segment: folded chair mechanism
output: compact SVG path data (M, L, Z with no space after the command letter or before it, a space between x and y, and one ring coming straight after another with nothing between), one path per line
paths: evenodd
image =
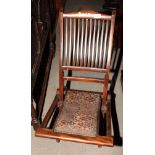
M40 127L36 131L36 136L50 138L55 139L58 141L62 140L85 143L91 144L95 144L99 146L113 146L113 139L111 127L111 118L110 95L108 92L108 86L110 67L112 47L116 12L114 10L111 15L106 14L102 14L92 11L82 11L80 12L66 13L60 12L59 17L59 84L59 88L55 97L55 98L43 120ZM93 92L77 90L71 90L68 86L65 90L64 83L65 80L70 81L91 82L95 83L99 83L103 85L103 92ZM96 78L64 76L64 71L79 71L83 72L87 71L94 72L102 72L104 76L103 75L103 79ZM105 134L100 132L101 128L105 128ZM48 127L49 121L53 122L52 126Z

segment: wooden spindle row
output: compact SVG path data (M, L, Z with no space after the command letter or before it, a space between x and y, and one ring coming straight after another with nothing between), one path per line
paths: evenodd
M109 20L97 19L86 19L64 18L63 24L64 26L63 30L64 32L64 46L62 56L63 57L62 62L63 60L62 65L65 66L74 66L87 67L102 68L106 68L107 57L108 49L108 45L107 43L109 38L110 22Z

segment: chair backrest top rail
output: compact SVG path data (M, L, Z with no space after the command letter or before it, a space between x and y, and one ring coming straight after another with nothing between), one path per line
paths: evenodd
M111 20L111 15L104 14L95 12L96 11L79 11L78 13L76 12L63 13L63 18L89 18L100 19Z
M84 13L80 13L72 14L74 13L70 14L64 13L63 16L63 18L86 18L99 19L111 20L111 16L102 14L96 14Z

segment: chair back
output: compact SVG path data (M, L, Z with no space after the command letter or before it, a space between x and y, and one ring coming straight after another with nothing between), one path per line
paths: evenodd
M59 69L59 74L60 82L59 80L60 88L60 95L63 99L63 84L64 80L73 80L91 82L96 82L104 84L104 91L103 96L106 100L107 94L108 85L110 66L111 56L113 41L114 28L116 12L113 10L112 15L102 14L92 11L80 11L82 12L70 13L64 13L60 12L59 19L59 38L60 44L59 48L60 52ZM105 76L104 80L98 79L87 78L73 77L63 77L63 70L71 70L88 71L105 72Z

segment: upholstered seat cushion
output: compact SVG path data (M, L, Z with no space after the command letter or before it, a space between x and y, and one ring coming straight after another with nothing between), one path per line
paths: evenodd
M99 119L101 100L101 95L97 93L88 92L72 90L68 90L65 96L65 98L63 104L63 106L59 113L55 123L54 126L54 131L56 132L67 133L72 134L89 136L94 137L98 135L99 124Z

